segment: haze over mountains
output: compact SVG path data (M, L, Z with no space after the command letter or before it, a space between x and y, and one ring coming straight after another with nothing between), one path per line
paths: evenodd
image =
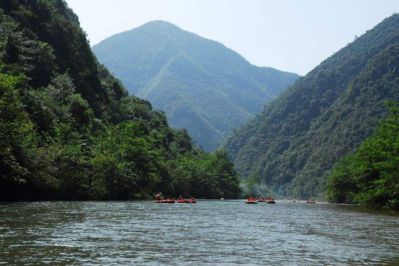
M399 100L399 14L394 14L326 60L284 92L282 96L265 107L263 111L239 130L228 141L226 147L234 161L236 167L242 176L256 180L264 184L277 193L299 197L322 196L325 188L326 178L334 164L343 156L354 151L359 144L375 130L386 111L384 104L387 100Z
M219 43L201 37L181 29L167 22L161 21L153 21L133 30L115 35L96 45L92 48L101 63L110 69L122 82L131 94L141 97L150 101L155 108L166 112L171 125L178 128L186 128L194 141L206 150L212 150L220 146L227 135L262 109L265 103L275 98L299 77L295 74L281 71L271 68L253 66L237 53Z

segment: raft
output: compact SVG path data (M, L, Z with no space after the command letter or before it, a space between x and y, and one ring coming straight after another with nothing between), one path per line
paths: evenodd
M178 198L177 203L183 203L194 204L196 203L196 199L179 199Z

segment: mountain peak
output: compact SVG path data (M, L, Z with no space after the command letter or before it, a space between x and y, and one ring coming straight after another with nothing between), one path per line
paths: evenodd
M212 150L218 147L223 141L224 137L230 133L234 127L243 123L261 109L264 103L277 96L281 90L295 81L298 75L253 66L237 53L222 44L202 37L184 30L166 21L156 20L147 23L128 32L112 36L92 48L100 61L112 70L128 89L130 93L150 100L155 108L165 111L172 126L180 128L186 128L195 141L206 150Z
M144 25L139 26L139 28L142 27L163 27L176 28L180 28L175 25L167 21L161 20L154 20L143 24Z
M131 33L133 32L144 31L152 34L156 34L162 32L174 33L179 32L184 32L184 30L177 26L167 21L161 20L155 20L146 23L140 26L129 31L127 32Z

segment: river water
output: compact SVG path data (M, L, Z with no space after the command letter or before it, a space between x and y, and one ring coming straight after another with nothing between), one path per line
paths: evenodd
M265 203L254 205L247 205L242 201L200 201L196 204L156 204L152 202L137 202L45 202L0 204L0 265L82 265L98 264L109 265L287 265L399 265L399 217L382 213L373 213L361 210L355 206L340 206L329 204L313 204L278 202L274 205Z

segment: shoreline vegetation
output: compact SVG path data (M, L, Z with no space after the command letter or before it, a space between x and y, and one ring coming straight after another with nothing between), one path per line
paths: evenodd
M382 121L374 134L365 140L356 150L353 154L345 156L337 163L328 179L327 193L327 197L331 202L344 203L356 203L377 208L394 210L399 211L399 110L399 102L388 102L387 106L389 110L389 114L387 118Z

